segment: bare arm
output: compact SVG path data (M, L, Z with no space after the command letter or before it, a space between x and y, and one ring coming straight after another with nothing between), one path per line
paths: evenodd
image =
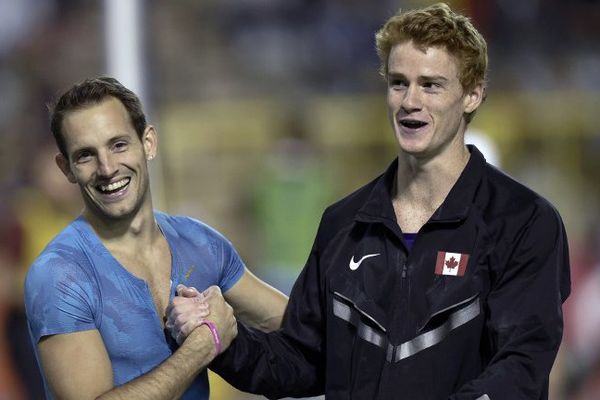
M216 355L215 344L210 330L204 325L191 333L176 352L153 370L121 386L113 388L113 376L110 361L100 333L95 330L49 336L42 339L38 345L42 365L51 391L57 399L177 399L182 395L196 377ZM220 293L207 299L211 308L211 315L207 318L214 322L219 332L223 349L227 348L237 333L237 328L231 307L225 303Z
M285 309L287 305L288 297L276 289L259 279L247 269L237 283L224 294L226 301L231 304L238 319L251 327L267 332L279 329ZM211 296L210 288L201 294L195 288L179 285L177 289L177 296L167 309L168 318L166 326L179 344L197 327L200 326L200 322L207 314L212 313L206 303L207 299Z
M282 318L288 301L288 297L278 290L258 278L247 269L244 274L236 284L224 294L226 301L233 307L236 318L243 322L249 326L267 332L278 329L281 325Z

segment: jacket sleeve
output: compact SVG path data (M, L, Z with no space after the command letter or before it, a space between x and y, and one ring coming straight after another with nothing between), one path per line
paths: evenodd
M451 400L479 399L486 395L492 400L547 399L549 374L561 341L563 328L562 305L570 293L570 280L568 246L565 230L559 215L550 205L542 204L523 228L497 247L493 262L504 265L502 271L491 271L492 286L485 305L487 335L482 338L482 348L489 353L489 362L480 376L464 385L458 392L450 396Z
M238 389L257 394L261 394L269 398L316 396L324 392L324 358L325 306L318 262L318 253L315 243L307 263L293 287L280 331L266 333L257 331L238 323L238 335L229 348L211 364L210 368Z

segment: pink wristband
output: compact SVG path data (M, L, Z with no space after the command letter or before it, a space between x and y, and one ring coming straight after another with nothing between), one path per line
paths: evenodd
M213 322L206 320L202 320L200 324L201 325L206 325L209 329L210 330L214 340L216 351L216 355L220 355L222 347L218 331L216 326Z

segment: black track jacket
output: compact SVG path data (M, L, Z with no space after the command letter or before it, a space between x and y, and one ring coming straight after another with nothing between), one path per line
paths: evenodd
M267 334L251 330L239 324L239 334L229 348L210 367L239 389L265 395L270 398L307 396L325 393L328 400L347 399L489 399L494 400L547 399L549 373L561 341L563 325L561 307L570 292L570 282L567 237L559 214L547 201L487 163L476 147L470 146L470 160L444 202L419 232L412 250L408 251L395 217L390 196L398 165L395 161L383 175L330 207L324 212L310 256L292 291L281 330Z

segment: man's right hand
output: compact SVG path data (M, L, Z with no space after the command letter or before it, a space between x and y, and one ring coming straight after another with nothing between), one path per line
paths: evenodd
M226 349L237 334L237 326L232 307L224 299L219 286L212 286L201 293L194 288L189 288L183 285L178 285L177 290L178 295L169 306L167 310L168 319L167 317L166 327L170 330L172 337L181 345L190 334L197 328L201 326L204 319L213 322L217 329L220 338L222 350Z

